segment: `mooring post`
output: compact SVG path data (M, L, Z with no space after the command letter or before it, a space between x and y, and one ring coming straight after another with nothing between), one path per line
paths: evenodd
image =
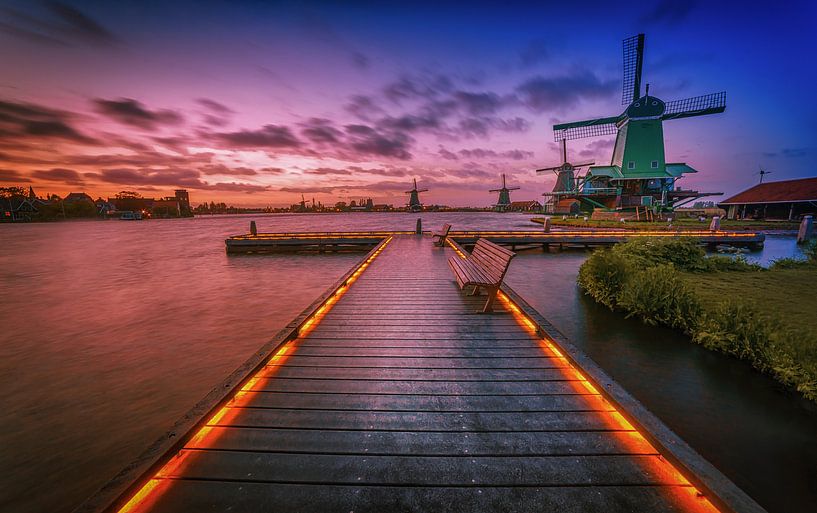
M419 218L418 217L416 224L416 228L415 233L419 235L422 235L422 220Z
M808 242L812 236L813 222L813 215L805 215L801 221L797 237L797 244Z
M549 233L551 228L551 217L549 216L545 216L543 222L543 230L545 233Z
M256 223L255 221L251 221L250 224L250 231L251 235L256 236L257 234L257 228Z
M713 232L720 231L720 216L713 216L709 228L709 230Z

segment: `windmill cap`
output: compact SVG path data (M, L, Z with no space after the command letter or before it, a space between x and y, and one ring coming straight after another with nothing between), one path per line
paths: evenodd
M642 97L635 100L626 110L626 115L630 118L640 118L659 117L665 112L666 106L663 101L653 96L645 96Z

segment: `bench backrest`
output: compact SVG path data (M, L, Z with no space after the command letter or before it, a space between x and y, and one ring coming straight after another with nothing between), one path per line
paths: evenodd
M447 236L451 228L451 224L445 223L447 224L444 224L440 232L441 235L443 236Z
M483 238L477 240L475 247L468 258L473 263L477 265L491 278L493 282L498 283L503 279L511 260L515 255L515 253Z

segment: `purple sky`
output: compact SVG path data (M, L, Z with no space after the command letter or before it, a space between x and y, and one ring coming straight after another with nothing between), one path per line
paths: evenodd
M553 185L554 177L537 176L533 170L561 161L551 130L552 123L620 114L622 38L646 32L644 78L655 95L667 101L725 90L729 93L725 114L665 122L668 161L684 161L701 172L684 180L683 186L732 194L756 182L758 165L772 171L771 180L814 175L817 152L817 110L810 94L817 80L813 58L817 8L806 1L777 6L711 2L587 2L529 6L523 3L319 3L231 1L176 2L0 2L0 185L33 185L40 194L84 190L97 197L134 189L147 196L165 195L178 186L190 189L193 202L216 200L247 206L286 205L299 200L301 193L327 203L372 196L376 203L404 204L412 177L431 191L422 197L425 203L478 206L492 204L500 173L507 173L509 184L522 186L511 199L537 199ZM612 137L570 142L571 159L609 162Z

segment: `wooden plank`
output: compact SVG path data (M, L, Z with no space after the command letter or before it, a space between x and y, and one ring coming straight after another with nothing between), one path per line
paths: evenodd
M368 394L306 393L257 393L250 396L245 406L255 408L315 410L360 411L394 412L401 411L428 412L522 412L539 411L543 412L568 411L614 411L600 396L588 397L577 395L512 395L466 396L457 394L445 395Z
M481 456L461 457L439 456L399 456L311 454L295 454L231 451L185 450L193 453L186 461L182 474L171 474L166 477L249 482L317 483L354 485L371 484L399 486L424 486L445 484L451 486L588 486L678 485L686 483L664 465L654 463L658 456L636 455L509 457Z
M313 410L271 410L247 408L236 408L214 425L263 428L344 429L402 431L454 431L459 432L512 431L615 431L620 429L610 419L595 412L547 412L491 413L387 412L372 412Z
M361 378L348 380L316 378L312 379L282 378L273 378L261 379L252 386L251 390L278 392L322 392L367 393L426 394L454 394L485 395L490 393L503 394L587 394L575 382L560 380L549 380L545 381L523 380L516 381L502 380L461 381L457 382L442 380L386 380ZM329 372L326 368L312 367L303 369ZM377 376L382 370L373 369L373 375ZM334 369L344 371L348 369Z
M260 452L286 452L297 453L371 455L384 454L415 455L530 456L630 454L656 454L652 446L634 432L620 432L613 436L606 432L565 432L533 433L529 432L477 433L391 432L369 431L279 430L244 428L214 428L213 443L208 447L218 450L242 450Z
M541 513L545 511L558 511L562 513L608 513L614 508L618 511L648 511L654 513L676 513L689 510L690 493L687 487L630 486L626 487L475 487L398 487L320 484L307 485L185 480L174 482L151 509L157 513L199 513L203 511L239 511L245 513L281 511L295 511L305 513L335 511L362 513L381 513L385 511L416 512L446 511L452 513L496 512Z
M465 382L474 382L495 383L500 381L509 382L532 381L570 381L563 368L555 367L551 369L497 369L492 372L489 380L481 369L424 369L420 370L410 369L335 368L329 367L298 367L280 366L275 368L273 376L266 378L275 381L281 381L288 378L302 378L332 380L336 379L354 381L363 380L390 381L405 381L409 382L420 381ZM486 391L498 385L484 385Z

